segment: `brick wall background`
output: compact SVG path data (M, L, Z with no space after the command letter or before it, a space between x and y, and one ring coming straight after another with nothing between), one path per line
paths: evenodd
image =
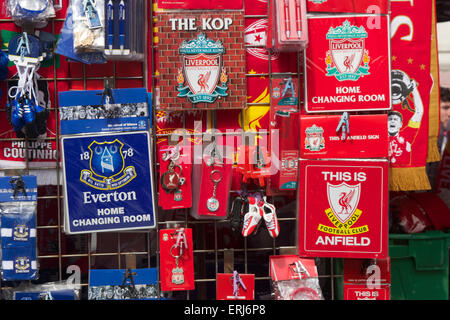
M244 44L244 11L217 11L177 12L170 13L164 10L163 14L159 14L155 25L158 37L157 50L157 68L158 74L157 84L160 90L160 108L176 110L187 109L227 109L244 108L246 103L246 60ZM189 41L197 38L200 33L204 33L208 39L215 41L220 40L225 48L225 52L223 56L223 65L228 77L228 96L220 97L213 103L192 103L186 98L177 97L177 83L178 69L182 68L182 55L177 52L183 40ZM204 18L231 18L233 22L228 30L202 30L200 21ZM170 19L196 18L198 30L194 31L172 31Z

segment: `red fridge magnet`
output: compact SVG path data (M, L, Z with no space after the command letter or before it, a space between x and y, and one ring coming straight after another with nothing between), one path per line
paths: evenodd
M304 159L320 159L326 158L330 159L339 158L388 158L388 144L387 115L383 114L377 115L352 115L348 117L349 133L343 140L342 133L336 130L340 122L341 116L328 115L320 116L302 116L300 120L301 131L300 134L300 157Z
M216 300L254 300L255 298L254 292L255 282L255 274L240 274L235 271L232 273L225 273L217 274L216 295Z
M388 160L371 161L365 160L305 160L300 162L299 199L299 255L309 257L327 257L379 259L387 257L388 229Z
M306 77L305 88L305 111L310 112L376 111L391 109L390 37L388 16L376 16L380 19L379 26L375 28L368 24L373 16L367 15L350 16L345 14L336 16L313 16L308 19L308 27L314 40L309 43L306 51L304 64Z
M161 288L162 291L172 291L195 290L194 274L193 253L192 228L179 228L177 229L168 229L160 230L159 234L160 250L160 266Z

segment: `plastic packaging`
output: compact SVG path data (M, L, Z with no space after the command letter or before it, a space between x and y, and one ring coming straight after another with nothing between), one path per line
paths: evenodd
M296 255L282 255L278 256L270 256L270 274L272 281L271 283L273 291L274 300L324 300L319 282L317 268L314 259L302 258Z
M51 282L38 285L33 285L21 283L18 287L2 290L3 295L3 299L8 300L80 300L80 286L76 284L70 283L66 281L62 281L60 282Z
M39 94L37 71L40 67L41 62L47 54L39 38L34 35L30 35L25 32L11 39L8 46L9 50L8 58L16 65L18 80L17 85L11 86L8 90L8 102L6 108L8 120L19 139L25 137L33 139L38 138L46 133L46 120L48 119L49 113L45 105L41 104Z
M6 0L6 8L8 13L18 26L22 26L31 24L36 28L42 28L46 26L48 22L48 19L55 17L55 11L52 0Z
M63 27L61 31L61 35L56 47L56 53L64 56L70 61L79 62L87 64L102 64L107 62L102 52L77 52L74 50L73 27L73 14L72 5L67 8L66 18Z
M105 7L106 19L104 52L107 59L114 60L143 60L144 56L145 33L141 31L145 25L145 1L141 0L105 0Z
M277 282L274 287L275 300L323 300L321 289L318 283L317 279L311 278L306 279L301 279L281 281Z
M82 52L103 51L105 39L104 38L105 13L104 8L104 0L74 0L71 5L72 9L73 33L73 44L75 52Z
M308 32L306 14L306 0L279 0L274 1L272 13L270 18L271 23L274 27L270 31L272 34L273 46L280 51L297 51L302 50L306 47L308 40Z
M11 176L11 177L0 177L0 222L1 260L2 280L6 281L29 280L35 280L38 276L37 258L36 231L37 193L37 181L35 176Z

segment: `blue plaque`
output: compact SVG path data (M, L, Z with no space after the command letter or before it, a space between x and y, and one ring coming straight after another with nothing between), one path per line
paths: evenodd
M152 161L148 132L131 132L125 133L67 137L62 138L62 145L64 181L65 231L69 233L80 233L110 231L116 231L151 228L155 227L153 182L152 175Z
M83 133L101 133L131 131L143 131L148 130L150 121L151 94L144 88L129 88L125 89L111 89L111 96L105 96L104 91L100 90L72 91L59 92L60 118L61 135L65 135Z

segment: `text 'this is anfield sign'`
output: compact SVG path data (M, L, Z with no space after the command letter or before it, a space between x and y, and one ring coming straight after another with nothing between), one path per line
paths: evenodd
M333 160L327 161L305 160L300 163L300 185L299 252L299 256L355 258L361 258L368 259L377 258L381 259L387 257L388 217L388 161L343 161Z

